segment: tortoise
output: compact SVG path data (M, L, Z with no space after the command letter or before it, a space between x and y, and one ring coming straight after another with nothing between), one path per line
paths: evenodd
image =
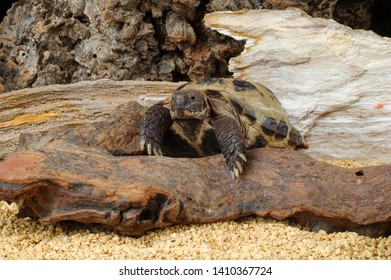
M261 84L238 79L226 78L213 78L194 82L189 82L181 86L169 97L150 107L145 114L140 129L140 149L148 154L163 155L162 149L165 145L163 141L167 132L174 136L179 146L175 149L186 149L188 156L197 157L212 155L222 152L224 156L233 179L237 179L243 171L243 165L247 160L245 154L246 149L268 147L294 149L304 149L308 148L299 131L291 125L284 109L279 101L271 91Z

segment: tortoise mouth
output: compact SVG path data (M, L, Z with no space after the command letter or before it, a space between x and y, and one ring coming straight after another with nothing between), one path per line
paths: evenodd
M173 110L170 111L171 117L174 119L198 119L202 120L208 118L210 113L208 107L207 107L200 111L192 111L188 109L182 108L180 108Z

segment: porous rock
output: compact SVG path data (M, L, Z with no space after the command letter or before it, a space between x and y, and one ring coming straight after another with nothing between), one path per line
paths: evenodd
M149 230L176 224L207 223L251 215L270 216L277 219L294 218L308 230L344 231L348 230L371 236L387 235L391 234L391 166L368 167L357 170L341 168L317 161L298 151L274 149L256 149L248 151L248 164L240 179L232 180L221 155L194 159L148 156L140 155L138 130L145 108L134 101L121 106L107 119L93 125L87 124L76 129L54 128L43 135L25 134L21 136L19 149L0 162L0 199L18 203L20 210L18 216L36 218L44 225L69 220L88 224L97 223L126 235L140 235Z
M0 81L5 91L54 84L63 84L86 80L95 80L105 78L116 80L139 79L176 81L228 75L227 59L240 53L244 44L205 28L202 22L203 12L199 12L200 1L144 1L132 0L122 1L114 0L96 1L75 0L63 1L31 1L21 0L13 5L0 25Z

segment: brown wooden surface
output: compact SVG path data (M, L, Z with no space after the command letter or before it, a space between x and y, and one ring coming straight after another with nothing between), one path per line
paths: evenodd
M30 134L22 135L18 152L10 154L5 160L0 162L0 200L16 202L20 208L19 217L34 217L46 225L65 220L70 220L85 223L97 223L127 235L139 235L148 230L176 224L205 223L232 219L249 215L270 216L278 219L295 218L308 229L316 231L322 229L330 232L348 230L371 236L389 235L391 231L391 166L368 167L357 170L341 168L317 161L300 152L274 149L256 149L247 152L248 160L243 176L237 180L232 180L222 155L196 159L147 156L138 155L138 128L145 108L132 102L122 106L111 116L104 121L75 128L56 128L39 136ZM133 155L134 156L113 156L111 152Z
M137 100L138 96L150 94L156 95L169 94L178 87L182 83L136 81L122 81L101 80L97 81L91 81L65 85L56 85L34 88L28 88L21 90L0 94L0 158L14 151L21 133L46 131L53 128L64 125L72 126L99 121L109 114L119 105L133 100Z

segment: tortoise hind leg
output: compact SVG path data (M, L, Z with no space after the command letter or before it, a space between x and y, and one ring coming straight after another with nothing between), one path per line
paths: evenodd
M140 144L140 148L142 151L146 148L149 155L155 154L156 155L162 155L161 146L165 132L170 127L173 122L170 115L170 110L166 108L159 104L157 104L150 107L146 112L140 128L140 138L141 136Z
M237 124L235 120L229 117L224 116L216 119L213 123L217 139L219 143L227 164L230 170L232 178L234 179L238 178L240 174L243 170L243 165L247 160L245 156L245 143L243 134Z

